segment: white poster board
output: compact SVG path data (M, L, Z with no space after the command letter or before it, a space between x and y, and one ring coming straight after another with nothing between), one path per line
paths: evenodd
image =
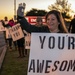
M32 33L31 38L31 43L30 54L28 68L28 74L26 75L75 75L75 34L69 34L53 33Z
M14 41L18 40L24 37L23 31L22 30L20 26L20 24L17 24L13 26L10 30L11 35L13 40Z

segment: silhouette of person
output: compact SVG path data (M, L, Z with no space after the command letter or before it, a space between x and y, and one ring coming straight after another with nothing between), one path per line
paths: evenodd
M70 24L68 31L72 33L75 33L75 14L74 17L71 21Z

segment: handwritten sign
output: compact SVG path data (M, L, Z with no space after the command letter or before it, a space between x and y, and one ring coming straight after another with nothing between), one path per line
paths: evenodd
M24 35L20 26L20 24L17 24L13 26L10 30L11 35L13 40L14 41L18 40L24 37Z

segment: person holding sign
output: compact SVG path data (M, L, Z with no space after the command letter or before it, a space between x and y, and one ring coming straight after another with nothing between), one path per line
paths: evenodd
M25 41L24 37L18 40L17 41L18 48L19 54L18 58L19 57L25 57L25 55L24 51L25 53L24 48L24 42L25 44L24 40ZM24 3L20 3L17 10L17 21L21 20L24 16L24 12L26 4Z
M56 10L52 10L47 13L45 19L46 17L46 24L47 26L38 27L33 25L29 24L25 18L22 18L19 22L22 28L26 30L26 31L30 33L33 32L46 32L50 33L48 32L53 33L68 33L68 31L65 25L64 21L60 12Z

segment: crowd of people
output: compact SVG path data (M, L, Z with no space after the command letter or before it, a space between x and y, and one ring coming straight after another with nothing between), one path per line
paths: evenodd
M15 24L16 26L16 22L12 19L8 20L8 17L7 16L3 18L5 19L0 21L1 22L2 22L3 27L4 25L5 31L3 31L4 33L4 35L6 43L7 46L9 51L12 51L13 49L13 45L15 48L15 50L17 50L19 54L18 58L19 57L21 57L21 58L26 56L27 55L27 51L26 53L24 52L25 50L24 46L25 42L24 44L25 40L24 38L18 39L20 40L13 41L11 34L9 33L9 29L13 27Z
M24 12L26 4L25 3L21 4L23 3L20 3L17 10L17 21L16 22L12 19L8 20L8 19L7 15L5 18L4 16L4 20L0 20L1 23L2 21L2 24L5 28L7 30L12 27L18 23L20 23L20 25L22 29L23 30L24 30L31 34L33 32L39 32L54 33L69 33L70 32L75 33L75 28L74 30L75 26L75 20L74 22L75 18L72 20L69 26L69 29L67 29L63 18L60 12L56 10L52 10L47 13L45 17L46 23L46 25L43 25L42 18L41 17L37 17L36 22L36 24L35 25L31 25L26 19L24 15ZM6 42L8 44L10 52L11 50L12 52L12 41L15 47L15 50L18 50L19 54L18 58L19 57L25 57L26 54L27 56L27 48L26 51L24 47L25 45L24 46L25 42L24 43L25 39L23 38L22 38L16 41L13 41L11 35L8 37L6 35L7 33L8 32L4 31ZM26 34L25 35L26 37Z
M27 49L25 50L25 47L24 46L25 46L25 38L24 37L19 39L19 40L13 41L11 34L9 33L9 29L12 28L13 26L16 25L17 21L19 21L22 18L22 16L24 16L25 3L20 3L17 11L17 21L14 20L13 18L12 19L8 20L8 17L6 16L4 17L4 20L0 20L0 21L5 29L5 31L3 31L5 36L6 44L9 50L9 51L12 51L13 50L12 47L14 44L15 50L18 50L19 56L18 57L22 58L22 57L25 57L27 55ZM18 15L18 13L21 13ZM26 35L25 33L24 34ZM20 16L21 16L21 17Z

